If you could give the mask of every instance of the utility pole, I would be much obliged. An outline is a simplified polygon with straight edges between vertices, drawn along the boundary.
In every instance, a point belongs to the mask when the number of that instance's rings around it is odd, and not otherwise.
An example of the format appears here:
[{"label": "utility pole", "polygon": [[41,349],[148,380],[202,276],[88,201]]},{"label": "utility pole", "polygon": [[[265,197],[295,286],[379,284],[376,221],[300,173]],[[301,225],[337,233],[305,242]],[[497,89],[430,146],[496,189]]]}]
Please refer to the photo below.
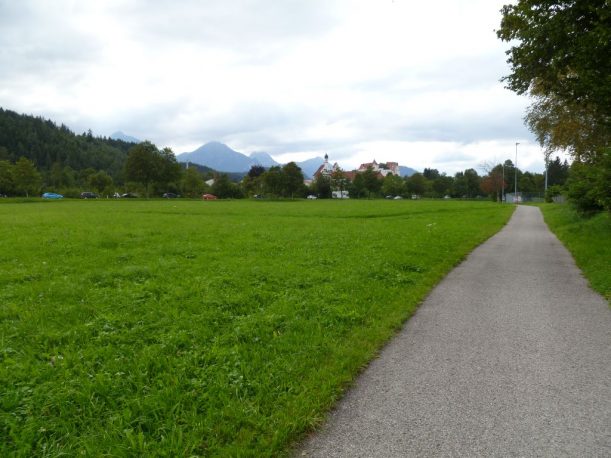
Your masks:
[{"label": "utility pole", "polygon": [[514,200],[517,203],[519,203],[518,192],[517,183],[518,163],[518,154],[517,156],[518,147],[519,143],[517,141],[515,144],[516,153],[515,151],[515,163],[514,184],[514,191],[515,195]]}]

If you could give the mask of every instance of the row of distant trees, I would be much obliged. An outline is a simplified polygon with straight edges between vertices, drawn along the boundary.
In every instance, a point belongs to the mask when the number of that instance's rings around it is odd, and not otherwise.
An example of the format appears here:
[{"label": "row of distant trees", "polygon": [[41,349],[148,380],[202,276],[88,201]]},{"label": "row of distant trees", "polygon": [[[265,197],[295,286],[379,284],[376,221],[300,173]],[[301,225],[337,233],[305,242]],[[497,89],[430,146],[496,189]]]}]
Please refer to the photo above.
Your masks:
[{"label": "row of distant trees", "polygon": [[[14,162],[0,159],[0,194],[7,195],[33,196],[45,191],[59,192],[69,197],[76,197],[85,190],[108,196],[118,192],[135,192],[147,197],[160,195],[165,192],[171,192],[195,199],[205,193],[211,193],[221,198],[240,198],[261,195],[282,198],[295,198],[313,194],[320,198],[331,198],[333,191],[347,191],[351,198],[373,198],[383,196],[418,196],[436,198],[446,197],[471,198],[488,196],[493,200],[501,200],[503,193],[515,192],[516,173],[519,192],[543,195],[545,183],[544,174],[518,171],[509,159],[502,164],[485,164],[481,166],[481,176],[473,167],[450,176],[431,168],[407,177],[388,175],[383,178],[370,169],[355,175],[351,181],[340,168],[329,175],[321,175],[306,186],[301,169],[293,162],[267,169],[259,165],[253,166],[245,177],[238,181],[231,179],[229,175],[208,170],[203,172],[198,166],[185,167],[178,163],[172,150],[168,148],[159,149],[151,142],[143,142],[129,149],[121,174],[122,180],[118,181],[105,171],[88,168],[79,171],[56,163],[47,171],[39,171],[32,161],[23,157]],[[548,166],[548,185],[557,187],[565,184],[569,175],[569,165],[557,157]]]},{"label": "row of distant trees", "polygon": [[[483,165],[481,176],[475,169],[470,168],[450,176],[432,168],[427,168],[421,173],[416,173],[408,177],[401,177],[389,174],[382,179],[371,169],[356,175],[352,181],[347,180],[341,169],[328,176],[321,176],[313,182],[311,190],[321,197],[330,197],[333,191],[348,191],[351,197],[408,196],[416,195],[421,197],[440,198],[444,197],[467,198],[488,197],[493,200],[500,201],[503,193],[515,192],[515,178],[517,173],[518,190],[523,193],[537,194],[543,197],[545,185],[545,178],[543,174],[518,171],[509,159],[503,164]],[[550,166],[547,184],[563,185],[567,179],[569,166],[567,162],[562,163],[558,157]]]}]

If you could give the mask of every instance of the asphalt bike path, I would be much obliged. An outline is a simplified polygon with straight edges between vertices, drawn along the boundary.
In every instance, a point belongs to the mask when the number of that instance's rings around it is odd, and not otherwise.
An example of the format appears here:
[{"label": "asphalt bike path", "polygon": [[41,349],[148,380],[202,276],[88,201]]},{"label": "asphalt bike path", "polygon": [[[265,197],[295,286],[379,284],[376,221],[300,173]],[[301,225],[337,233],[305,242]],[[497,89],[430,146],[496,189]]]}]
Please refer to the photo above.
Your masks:
[{"label": "asphalt bike path", "polygon": [[312,434],[295,452],[295,456],[326,457],[496,456],[611,456],[611,310],[604,298],[590,289],[570,254],[546,226],[538,207],[518,206],[509,223],[497,234],[475,250],[436,287],[401,331],[359,377],[352,388],[336,407],[321,430]]}]

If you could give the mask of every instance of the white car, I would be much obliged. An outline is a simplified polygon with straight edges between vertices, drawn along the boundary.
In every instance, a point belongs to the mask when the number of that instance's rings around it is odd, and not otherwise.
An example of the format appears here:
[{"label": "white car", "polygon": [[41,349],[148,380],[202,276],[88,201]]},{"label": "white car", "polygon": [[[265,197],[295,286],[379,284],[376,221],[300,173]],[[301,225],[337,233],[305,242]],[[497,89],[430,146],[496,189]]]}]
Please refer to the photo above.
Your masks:
[{"label": "white car", "polygon": [[307,196],[307,199],[317,199],[317,197],[318,196],[314,195],[311,194]]}]

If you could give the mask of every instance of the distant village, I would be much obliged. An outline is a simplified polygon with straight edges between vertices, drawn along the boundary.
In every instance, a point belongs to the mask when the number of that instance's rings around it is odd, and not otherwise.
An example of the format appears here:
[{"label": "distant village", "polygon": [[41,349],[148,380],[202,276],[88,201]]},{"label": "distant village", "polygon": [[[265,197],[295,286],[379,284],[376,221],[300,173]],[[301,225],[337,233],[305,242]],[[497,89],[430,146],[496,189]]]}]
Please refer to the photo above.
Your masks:
[{"label": "distant village", "polygon": [[383,179],[389,174],[393,175],[400,176],[399,165],[397,162],[377,163],[374,158],[373,162],[361,164],[358,169],[350,171],[343,171],[335,162],[332,166],[328,160],[328,154],[324,155],[325,162],[318,168],[314,174],[314,179],[316,179],[322,175],[325,176],[330,176],[334,173],[342,173],[346,179],[353,181],[357,173],[363,173],[369,169],[377,175],[377,177]]}]

